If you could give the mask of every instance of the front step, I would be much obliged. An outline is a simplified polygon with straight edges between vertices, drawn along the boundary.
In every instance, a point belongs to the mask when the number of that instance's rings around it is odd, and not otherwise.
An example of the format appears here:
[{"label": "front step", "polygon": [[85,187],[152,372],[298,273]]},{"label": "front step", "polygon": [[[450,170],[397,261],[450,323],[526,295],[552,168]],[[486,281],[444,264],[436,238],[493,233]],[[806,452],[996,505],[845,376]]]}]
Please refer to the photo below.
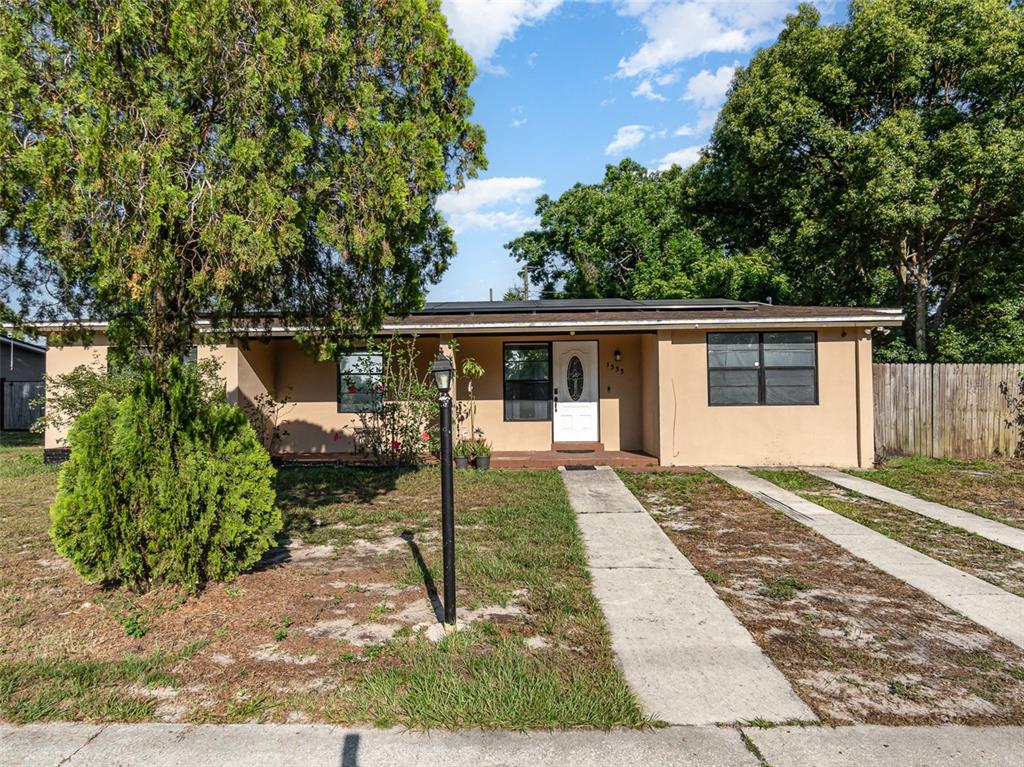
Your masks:
[{"label": "front step", "polygon": [[587,453],[604,452],[604,445],[600,442],[552,442],[551,449],[553,452],[573,454],[574,453],[582,454]]}]

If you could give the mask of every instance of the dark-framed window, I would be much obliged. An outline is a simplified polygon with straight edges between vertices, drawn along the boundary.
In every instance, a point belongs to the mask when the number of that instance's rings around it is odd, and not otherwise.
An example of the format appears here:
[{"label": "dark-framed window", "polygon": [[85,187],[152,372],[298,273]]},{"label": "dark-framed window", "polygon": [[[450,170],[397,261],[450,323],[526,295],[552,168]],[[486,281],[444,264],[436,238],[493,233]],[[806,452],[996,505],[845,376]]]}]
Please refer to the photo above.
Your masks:
[{"label": "dark-framed window", "polygon": [[383,356],[381,352],[357,351],[343,356],[338,360],[337,374],[338,392],[337,401],[339,413],[356,413],[365,412],[375,409],[381,401],[381,390],[383,367]]},{"label": "dark-framed window", "polygon": [[818,405],[817,358],[817,335],[815,331],[774,331],[768,332],[707,333],[708,375],[708,402],[713,406],[746,405]]},{"label": "dark-framed window", "polygon": [[551,344],[546,342],[536,343],[505,343],[503,349],[503,389],[505,421],[544,421],[552,419],[552,391]]}]

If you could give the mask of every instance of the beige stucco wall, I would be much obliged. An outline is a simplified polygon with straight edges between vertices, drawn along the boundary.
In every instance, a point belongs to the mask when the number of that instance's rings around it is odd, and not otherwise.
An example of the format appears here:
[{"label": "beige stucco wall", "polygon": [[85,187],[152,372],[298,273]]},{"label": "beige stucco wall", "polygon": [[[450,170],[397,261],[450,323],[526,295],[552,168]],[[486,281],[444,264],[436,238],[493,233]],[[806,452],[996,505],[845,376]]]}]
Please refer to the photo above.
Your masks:
[{"label": "beige stucco wall", "polygon": [[[59,347],[49,346],[46,352],[46,375],[52,377],[63,375],[82,365],[94,367],[99,370],[106,369],[108,341],[105,335],[99,334],[94,337],[93,343],[89,346],[71,345]],[[48,449],[66,447],[67,426],[59,428],[48,427],[44,434],[44,447]]]},{"label": "beige stucco wall", "polygon": [[642,374],[641,379],[642,447],[643,452],[656,457],[660,455],[660,434],[659,367],[657,334],[645,334],[640,337]]},{"label": "beige stucco wall", "polygon": [[[641,334],[591,335],[579,334],[573,338],[577,341],[598,341],[599,412],[601,441],[607,450],[640,450],[643,446],[643,429],[641,387],[643,364],[641,353]],[[485,368],[485,375],[474,384],[477,405],[476,428],[483,430],[484,436],[496,450],[535,451],[552,449],[552,425],[550,421],[504,422],[503,381],[503,344],[507,342],[539,342],[567,340],[565,336],[465,336],[456,338],[459,350],[456,356],[457,366],[465,356],[472,357]],[[466,381],[460,379],[456,395],[463,404],[468,398]],[[469,436],[469,424],[464,422],[457,427],[461,436]],[[621,362],[613,360],[616,349],[622,354]]]},{"label": "beige stucco wall", "polygon": [[870,338],[863,329],[819,329],[818,334],[818,364],[819,404],[814,406],[708,406],[706,333],[702,331],[676,331],[659,334],[661,454],[662,465],[786,465],[819,464],[839,466],[869,466],[873,458]]},{"label": "beige stucco wall", "polygon": [[[654,334],[577,335],[576,339],[598,342],[600,438],[607,450],[641,450],[658,457],[662,465],[737,464],[741,465],[820,464],[868,467],[874,457],[870,335],[862,328],[833,328],[818,331],[819,405],[712,407],[708,405],[706,333],[702,331],[664,331]],[[270,341],[200,347],[198,357],[218,359],[228,401],[245,406],[263,392],[290,401],[280,412],[280,428],[286,433],[274,450],[285,453],[351,453],[360,416],[337,411],[337,370],[335,361],[316,362],[289,338]],[[496,450],[545,451],[551,448],[551,422],[504,422],[502,367],[503,342],[558,341],[566,336],[465,336],[456,338],[456,366],[469,355],[483,366],[486,374],[474,383],[477,407],[475,423]],[[105,366],[107,339],[98,334],[91,346],[51,347],[46,353],[47,375],[61,375],[83,364]],[[417,338],[419,373],[425,376],[440,344],[450,351],[448,336]],[[62,446],[66,430],[49,429],[44,442],[47,448]],[[457,380],[456,401],[465,405],[468,399],[467,379]],[[469,422],[456,425],[456,436],[470,436]],[[621,352],[621,361],[614,361],[614,351]]]}]

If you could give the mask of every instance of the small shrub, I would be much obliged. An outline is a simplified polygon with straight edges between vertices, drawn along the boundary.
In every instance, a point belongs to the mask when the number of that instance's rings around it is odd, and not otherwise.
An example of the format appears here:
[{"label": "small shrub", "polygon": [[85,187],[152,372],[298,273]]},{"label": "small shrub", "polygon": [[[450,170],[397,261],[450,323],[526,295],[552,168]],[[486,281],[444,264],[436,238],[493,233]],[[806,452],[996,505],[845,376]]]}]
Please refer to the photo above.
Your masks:
[{"label": "small shrub", "polygon": [[182,365],[172,362],[164,389],[159,387],[150,373],[136,390],[119,401],[108,393],[101,394],[94,406],[79,417],[69,433],[71,456],[61,471],[57,497],[51,509],[53,523],[51,534],[57,549],[85,579],[125,584],[139,591],[156,583],[178,584],[193,593],[210,581],[227,581],[254,565],[273,544],[282,524],[273,486],[274,472],[267,453],[242,411],[222,402],[211,402],[203,398],[198,374]]}]

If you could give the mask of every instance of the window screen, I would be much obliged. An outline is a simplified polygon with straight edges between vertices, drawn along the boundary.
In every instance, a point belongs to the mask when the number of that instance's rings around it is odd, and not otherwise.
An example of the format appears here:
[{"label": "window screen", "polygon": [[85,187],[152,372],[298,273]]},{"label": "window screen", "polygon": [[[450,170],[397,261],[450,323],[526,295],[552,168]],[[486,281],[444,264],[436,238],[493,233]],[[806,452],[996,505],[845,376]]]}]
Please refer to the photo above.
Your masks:
[{"label": "window screen", "polygon": [[506,421],[537,421],[550,420],[552,394],[550,352],[550,345],[546,343],[528,343],[526,344],[506,344],[504,348],[504,417]]},{"label": "window screen", "polygon": [[798,405],[817,404],[816,332],[723,333],[709,333],[707,337],[708,364],[709,405]]},{"label": "window screen", "polygon": [[356,413],[369,411],[377,407],[381,397],[381,381],[383,365],[383,354],[370,352],[355,352],[342,357],[338,364],[338,412]]}]

